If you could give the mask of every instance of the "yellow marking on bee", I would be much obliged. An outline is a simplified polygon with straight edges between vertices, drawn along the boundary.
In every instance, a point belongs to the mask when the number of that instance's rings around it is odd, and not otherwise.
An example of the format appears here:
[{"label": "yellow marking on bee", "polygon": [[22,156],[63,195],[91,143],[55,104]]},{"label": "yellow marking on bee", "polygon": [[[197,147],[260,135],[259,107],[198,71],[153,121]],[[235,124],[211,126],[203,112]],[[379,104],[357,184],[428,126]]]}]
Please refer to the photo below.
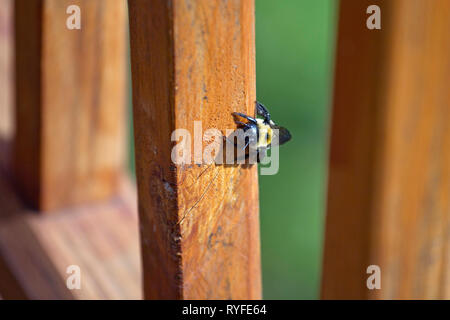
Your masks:
[{"label": "yellow marking on bee", "polygon": [[273,132],[272,128],[268,125],[264,123],[262,119],[257,119],[258,130],[259,132],[259,137],[257,147],[266,147],[271,144],[271,143]]}]

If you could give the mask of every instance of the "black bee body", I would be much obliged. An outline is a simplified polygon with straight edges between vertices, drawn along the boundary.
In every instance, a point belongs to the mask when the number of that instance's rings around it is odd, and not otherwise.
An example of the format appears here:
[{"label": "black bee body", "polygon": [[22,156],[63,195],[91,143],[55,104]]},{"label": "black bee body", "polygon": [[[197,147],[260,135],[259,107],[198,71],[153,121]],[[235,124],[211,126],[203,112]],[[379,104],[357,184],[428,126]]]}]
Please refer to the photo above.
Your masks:
[{"label": "black bee body", "polygon": [[[258,162],[264,158],[268,149],[275,144],[279,145],[283,144],[291,139],[291,135],[288,130],[275,124],[271,119],[270,113],[268,111],[265,106],[258,102],[256,102],[256,114],[261,118],[254,118],[241,113],[232,113],[235,117],[235,121],[243,130],[245,134],[245,144],[244,148],[251,148],[256,149]],[[239,120],[239,117],[247,120],[247,122],[243,122]],[[245,157],[248,157],[249,152],[247,152]]]}]

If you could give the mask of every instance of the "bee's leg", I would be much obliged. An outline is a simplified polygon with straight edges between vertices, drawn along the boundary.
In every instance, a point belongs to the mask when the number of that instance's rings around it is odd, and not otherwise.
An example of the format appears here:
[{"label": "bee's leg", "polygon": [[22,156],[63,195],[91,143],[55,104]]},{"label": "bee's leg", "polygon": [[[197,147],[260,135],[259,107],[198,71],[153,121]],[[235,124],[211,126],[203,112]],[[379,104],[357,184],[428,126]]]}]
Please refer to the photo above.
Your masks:
[{"label": "bee's leg", "polygon": [[257,162],[259,163],[265,158],[267,154],[267,150],[265,148],[263,149],[259,149],[257,155]]},{"label": "bee's leg", "polygon": [[[229,137],[225,137],[225,138],[228,142],[232,144],[236,147],[238,146],[237,143],[237,142],[232,141],[229,139],[227,138]],[[248,146],[250,144],[250,140],[248,139],[246,143],[245,141],[245,144],[242,149],[243,150],[245,150]]]},{"label": "bee's leg", "polygon": [[236,143],[235,142],[230,140],[229,138],[228,140],[228,136],[227,138],[224,134],[223,136],[228,142],[234,146],[236,146]]},{"label": "bee's leg", "polygon": [[251,122],[256,123],[257,123],[255,119],[242,113],[237,112],[233,112],[235,113],[231,113],[235,116],[239,116],[246,119]]},{"label": "bee's leg", "polygon": [[269,122],[271,117],[269,112],[266,107],[262,104],[260,102],[256,101],[256,111],[257,115],[258,115],[264,118],[265,122]]}]

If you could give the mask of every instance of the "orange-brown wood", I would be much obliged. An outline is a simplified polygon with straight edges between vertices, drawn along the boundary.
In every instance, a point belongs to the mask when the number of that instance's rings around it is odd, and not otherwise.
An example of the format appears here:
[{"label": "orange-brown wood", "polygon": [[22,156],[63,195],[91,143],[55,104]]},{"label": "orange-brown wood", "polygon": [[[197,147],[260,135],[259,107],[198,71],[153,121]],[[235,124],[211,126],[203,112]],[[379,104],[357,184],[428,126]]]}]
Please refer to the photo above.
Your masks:
[{"label": "orange-brown wood", "polygon": [[[4,299],[140,299],[142,295],[141,272],[135,188],[127,177],[121,177],[119,185],[119,196],[93,205],[78,206],[74,208],[57,211],[55,215],[39,215],[25,206],[5,176],[4,172],[0,171],[0,294]],[[79,267],[81,288],[69,290],[65,283],[71,274],[66,271],[71,264]]]},{"label": "orange-brown wood", "polygon": [[[16,113],[17,133],[14,151],[14,160],[16,179],[25,199],[35,207],[44,211],[57,209],[77,204],[104,199],[112,195],[117,190],[117,183],[123,164],[123,143],[125,123],[126,85],[126,3],[122,0],[94,1],[86,0],[16,0],[15,5],[16,49],[16,93],[17,109]],[[81,30],[69,30],[66,26],[67,15],[66,10],[69,5],[78,5],[81,9]]]},{"label": "orange-brown wood", "polygon": [[2,48],[0,51],[0,102],[0,168],[5,168],[9,165],[10,157],[10,145],[5,142],[11,141],[14,130],[13,125],[13,90],[14,86],[13,81],[13,73],[14,69],[13,56],[14,51],[13,48],[13,9],[14,5],[12,0],[0,0],[0,48]]},{"label": "orange-brown wood", "polygon": [[257,167],[206,165],[176,165],[170,160],[173,143],[170,136],[175,128],[188,129],[194,138],[194,120],[202,121],[203,130],[213,127],[223,131],[235,128],[231,112],[238,111],[253,115],[255,98],[254,32],[254,0],[211,1],[207,0],[189,1],[129,0],[129,10],[133,88],[133,102],[140,226],[144,276],[144,297],[150,299],[260,299],[261,295]]},{"label": "orange-brown wood", "polygon": [[[0,15],[2,22],[12,21],[12,4],[15,3],[16,32],[17,110],[18,125],[13,163],[8,155],[13,136],[12,98],[7,95],[11,88],[12,70],[5,67],[11,62],[12,30],[6,23],[0,27],[0,43],[5,45],[7,57],[0,54],[1,87],[0,124],[0,297],[4,299],[137,299],[142,297],[136,198],[135,186],[124,173],[121,145],[125,137],[124,127],[126,122],[124,114],[126,83],[125,29],[126,25],[126,2],[118,0],[74,1],[0,1]],[[66,30],[66,9],[69,4],[80,4],[82,17],[82,30]],[[69,276],[66,269],[71,265],[79,265],[81,273],[81,289],[69,290],[65,283]],[[23,193],[18,193],[11,180],[11,165],[15,166]],[[40,210],[34,210],[24,203],[25,194]],[[52,209],[55,215],[37,215],[47,209]]]},{"label": "orange-brown wood", "polygon": [[[450,87],[450,2],[446,0],[416,0],[374,1],[341,1],[330,156],[327,218],[322,287],[322,297],[338,299],[353,298],[379,298],[386,299],[427,298],[450,299]],[[368,30],[365,25],[367,6],[377,4],[381,7],[382,30]],[[366,268],[373,264],[381,267],[381,290],[368,290]]]}]

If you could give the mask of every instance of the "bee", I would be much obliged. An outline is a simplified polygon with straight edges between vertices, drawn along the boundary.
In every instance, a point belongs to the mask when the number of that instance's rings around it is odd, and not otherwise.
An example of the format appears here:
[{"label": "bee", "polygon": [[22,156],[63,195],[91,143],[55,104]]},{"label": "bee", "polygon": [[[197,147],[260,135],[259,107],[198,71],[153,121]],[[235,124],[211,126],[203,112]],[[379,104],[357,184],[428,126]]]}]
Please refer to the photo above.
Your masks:
[{"label": "bee", "polygon": [[[244,147],[247,151],[245,155],[247,160],[249,156],[249,148],[255,149],[257,156],[257,162],[259,163],[266,155],[271,146],[282,145],[291,139],[291,134],[286,128],[276,125],[271,119],[270,113],[264,105],[256,101],[256,109],[257,119],[244,114],[236,112],[232,113],[235,123],[245,132],[245,142]],[[244,118],[246,122],[239,120]]]}]

